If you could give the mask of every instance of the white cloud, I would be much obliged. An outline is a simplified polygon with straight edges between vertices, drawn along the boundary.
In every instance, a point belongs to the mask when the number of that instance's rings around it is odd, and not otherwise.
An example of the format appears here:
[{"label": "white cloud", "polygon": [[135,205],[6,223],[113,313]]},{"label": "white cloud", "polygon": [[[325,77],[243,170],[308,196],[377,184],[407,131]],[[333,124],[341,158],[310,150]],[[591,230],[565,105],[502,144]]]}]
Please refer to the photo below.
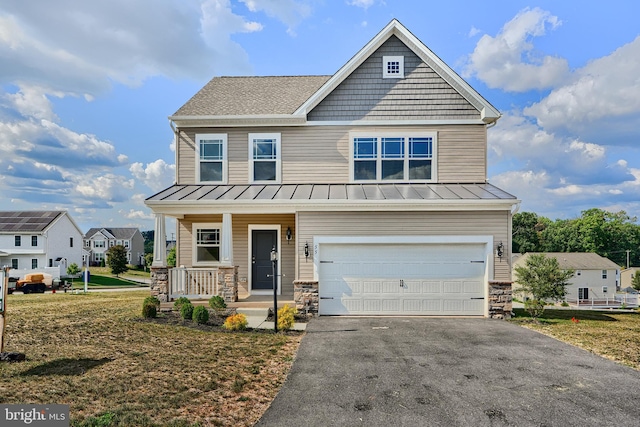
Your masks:
[{"label": "white cloud", "polygon": [[133,163],[130,168],[130,171],[134,177],[142,182],[154,191],[159,191],[171,185],[175,180],[175,165],[171,164],[167,164],[164,160],[159,159],[145,166],[139,162]]},{"label": "white cloud", "polygon": [[469,31],[468,36],[470,38],[474,37],[478,34],[481,33],[481,30],[480,30],[474,26],[473,25]]},{"label": "white cloud", "polygon": [[131,191],[134,187],[134,180],[125,178],[125,177],[109,173],[101,176],[90,176],[83,179],[79,179],[74,189],[84,197],[100,199],[109,202],[120,202],[128,199]]},{"label": "white cloud", "polygon": [[569,72],[568,63],[565,59],[551,56],[542,56],[534,51],[531,38],[545,35],[547,28],[555,29],[562,22],[555,16],[538,8],[531,9],[527,8],[518,13],[512,20],[505,24],[496,37],[485,35],[479,40],[473,53],[469,56],[467,65],[463,73],[464,77],[476,76],[492,88],[500,88],[508,91],[523,92],[535,89],[542,89],[553,87],[566,78]]},{"label": "white cloud", "polygon": [[145,211],[130,209],[129,211],[123,210],[119,210],[119,214],[128,219],[149,220],[153,220],[154,218],[153,214],[150,213],[150,211]]},{"label": "white cloud", "polygon": [[291,35],[295,35],[295,27],[304,19],[311,15],[312,9],[309,2],[296,0],[241,0],[251,12],[256,12],[263,11],[270,17],[276,18],[288,26],[287,32]]},{"label": "white cloud", "polygon": [[640,72],[640,36],[633,41],[619,48],[611,54],[593,61],[574,73],[570,82],[553,90],[547,97],[524,110],[525,114],[536,118],[539,125],[549,129],[589,135],[610,132],[614,135],[637,135],[637,130],[640,123]]},{"label": "white cloud", "polygon": [[346,2],[348,5],[360,7],[366,10],[367,9],[372,6],[375,2],[375,0],[347,0],[347,2]]}]

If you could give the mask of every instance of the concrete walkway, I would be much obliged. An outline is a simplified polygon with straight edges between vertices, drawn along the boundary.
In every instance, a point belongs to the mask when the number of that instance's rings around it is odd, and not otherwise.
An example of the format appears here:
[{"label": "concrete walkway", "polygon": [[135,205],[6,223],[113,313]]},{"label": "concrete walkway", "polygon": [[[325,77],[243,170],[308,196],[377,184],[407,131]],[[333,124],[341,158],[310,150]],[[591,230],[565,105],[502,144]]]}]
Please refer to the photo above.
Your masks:
[{"label": "concrete walkway", "polygon": [[640,384],[640,372],[506,321],[484,319],[319,317],[310,321],[288,378],[268,410],[256,425],[261,427],[312,426],[385,426],[492,426],[563,426],[639,426],[640,410],[636,397]]},{"label": "concrete walkway", "polygon": [[[244,314],[247,318],[247,327],[254,329],[274,329],[274,322],[266,321],[268,317],[269,309],[267,308],[237,308],[235,312]],[[301,331],[305,331],[307,324],[305,323],[294,323],[292,330]]]}]

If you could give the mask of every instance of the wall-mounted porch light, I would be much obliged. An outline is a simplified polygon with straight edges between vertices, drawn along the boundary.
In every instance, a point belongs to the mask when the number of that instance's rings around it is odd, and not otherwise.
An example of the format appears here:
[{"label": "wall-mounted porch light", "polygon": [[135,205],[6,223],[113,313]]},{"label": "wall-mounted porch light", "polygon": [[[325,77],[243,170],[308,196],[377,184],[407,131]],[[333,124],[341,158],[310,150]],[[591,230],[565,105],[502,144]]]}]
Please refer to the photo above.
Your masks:
[{"label": "wall-mounted porch light", "polygon": [[501,259],[504,253],[504,246],[501,240],[500,242],[496,248],[496,255]]},{"label": "wall-mounted porch light", "polygon": [[290,227],[288,227],[286,231],[286,235],[287,245],[292,239],[292,231]]}]

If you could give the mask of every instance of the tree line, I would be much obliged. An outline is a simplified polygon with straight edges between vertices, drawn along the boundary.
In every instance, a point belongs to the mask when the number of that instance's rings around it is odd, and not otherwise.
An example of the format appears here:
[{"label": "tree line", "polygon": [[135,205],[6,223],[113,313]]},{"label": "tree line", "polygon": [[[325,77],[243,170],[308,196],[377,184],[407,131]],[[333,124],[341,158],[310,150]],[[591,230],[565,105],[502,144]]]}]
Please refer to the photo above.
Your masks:
[{"label": "tree line", "polygon": [[554,221],[532,212],[526,212],[518,213],[513,216],[512,229],[512,237],[513,253],[540,252],[594,252],[613,261],[621,266],[627,266],[627,253],[630,266],[640,266],[640,226],[636,223],[638,218],[629,216],[625,211],[609,212],[596,208],[592,208],[581,212],[581,217],[572,219],[558,219]]}]

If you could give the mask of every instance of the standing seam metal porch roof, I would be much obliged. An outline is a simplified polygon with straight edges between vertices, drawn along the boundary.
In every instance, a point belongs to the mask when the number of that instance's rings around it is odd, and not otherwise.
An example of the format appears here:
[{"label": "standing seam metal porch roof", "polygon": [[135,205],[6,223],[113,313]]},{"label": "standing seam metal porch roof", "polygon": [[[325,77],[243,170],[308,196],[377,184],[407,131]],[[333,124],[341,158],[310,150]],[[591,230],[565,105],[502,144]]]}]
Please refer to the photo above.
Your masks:
[{"label": "standing seam metal porch roof", "polygon": [[516,197],[488,183],[432,184],[398,183],[388,184],[370,183],[372,184],[263,184],[241,185],[174,185],[148,198],[145,202],[196,202],[269,201],[294,202],[307,200],[314,201],[349,201],[384,200],[407,200],[411,201],[428,200],[436,201],[511,200],[516,201]]}]

